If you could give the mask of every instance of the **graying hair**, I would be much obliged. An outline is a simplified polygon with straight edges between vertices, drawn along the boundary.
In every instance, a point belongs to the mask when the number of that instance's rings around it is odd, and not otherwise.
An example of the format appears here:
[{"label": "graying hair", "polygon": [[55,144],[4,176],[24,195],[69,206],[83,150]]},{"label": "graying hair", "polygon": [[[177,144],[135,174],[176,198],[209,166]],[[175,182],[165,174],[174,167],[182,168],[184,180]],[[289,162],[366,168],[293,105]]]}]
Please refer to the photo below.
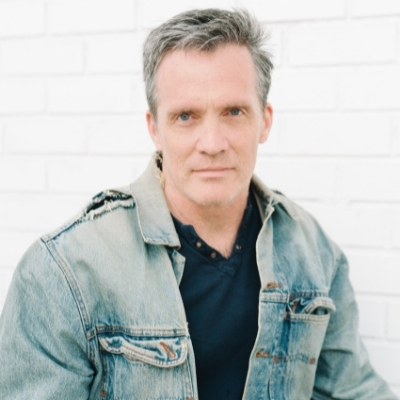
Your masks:
[{"label": "graying hair", "polygon": [[217,9],[204,9],[184,12],[175,16],[150,32],[144,44],[143,55],[143,70],[147,100],[151,113],[156,117],[157,100],[156,85],[156,74],[163,57],[169,52],[176,50],[188,50],[211,51],[224,44],[234,43],[246,46],[249,50],[253,59],[257,75],[257,88],[261,106],[265,107],[271,82],[271,73],[273,66],[271,54],[262,48],[268,37],[261,23],[247,11],[240,9],[232,11]]}]

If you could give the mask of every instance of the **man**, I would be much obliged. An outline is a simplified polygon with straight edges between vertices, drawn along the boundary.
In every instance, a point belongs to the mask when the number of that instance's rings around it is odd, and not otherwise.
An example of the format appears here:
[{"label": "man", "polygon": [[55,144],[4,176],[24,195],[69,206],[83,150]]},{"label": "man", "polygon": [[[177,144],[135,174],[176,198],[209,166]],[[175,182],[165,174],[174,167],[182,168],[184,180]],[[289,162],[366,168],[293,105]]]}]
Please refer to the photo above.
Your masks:
[{"label": "man", "polygon": [[270,190],[252,175],[259,143],[265,142],[272,124],[272,109],[267,100],[272,66],[269,54],[262,50],[264,34],[260,24],[242,10],[233,12],[211,9],[180,14],[151,32],[144,46],[144,74],[150,111],[146,115],[149,131],[158,151],[144,174],[127,188],[99,193],[79,215],[54,232],[44,236],[30,248],[16,270],[1,319],[0,332],[0,394],[2,399],[202,399],[394,399],[387,386],[373,371],[357,332],[357,312],[345,257],[337,246],[329,240],[313,218],[281,194]]}]

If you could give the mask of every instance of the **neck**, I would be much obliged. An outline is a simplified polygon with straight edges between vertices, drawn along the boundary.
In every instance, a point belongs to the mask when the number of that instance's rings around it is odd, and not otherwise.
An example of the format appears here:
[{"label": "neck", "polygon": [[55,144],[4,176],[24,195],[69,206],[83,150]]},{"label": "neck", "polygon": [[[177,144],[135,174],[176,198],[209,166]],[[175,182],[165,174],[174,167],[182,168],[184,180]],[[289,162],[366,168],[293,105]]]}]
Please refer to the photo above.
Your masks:
[{"label": "neck", "polygon": [[217,250],[226,258],[230,256],[247,204],[248,190],[240,194],[232,201],[226,204],[217,204],[209,206],[205,206],[199,205],[186,198],[174,198],[168,195],[166,190],[166,198],[171,213],[180,221],[185,224],[192,225],[200,237],[210,246]]}]

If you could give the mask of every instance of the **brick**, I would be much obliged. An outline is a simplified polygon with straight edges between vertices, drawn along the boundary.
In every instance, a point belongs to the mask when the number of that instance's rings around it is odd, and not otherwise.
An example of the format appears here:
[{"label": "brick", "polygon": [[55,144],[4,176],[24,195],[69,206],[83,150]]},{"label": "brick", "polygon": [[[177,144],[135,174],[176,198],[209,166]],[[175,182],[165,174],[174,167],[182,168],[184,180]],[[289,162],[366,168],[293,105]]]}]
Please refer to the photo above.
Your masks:
[{"label": "brick", "polygon": [[149,155],[155,151],[155,147],[147,130],[147,126],[144,115],[139,116],[125,117],[116,117],[100,118],[93,120],[87,128],[88,134],[88,148],[90,153],[95,154],[114,154]]},{"label": "brick", "polygon": [[80,73],[83,69],[83,45],[81,41],[76,39],[52,38],[35,38],[29,39],[4,41],[1,46],[2,54],[2,61],[0,65],[0,72],[7,74],[33,74]]},{"label": "brick", "polygon": [[350,11],[352,16],[361,17],[369,16],[374,17],[382,16],[387,15],[391,15],[400,14],[400,4],[398,0],[381,0],[378,2],[374,0],[351,0],[349,5]]},{"label": "brick", "polygon": [[52,1],[48,3],[48,8],[49,28],[52,33],[67,33],[108,32],[113,31],[117,32],[131,30],[135,29],[135,13],[133,0],[91,0],[83,1],[70,0],[66,1]]},{"label": "brick", "polygon": [[42,192],[46,190],[45,171],[45,161],[23,157],[5,157],[0,159],[0,191],[25,192]]},{"label": "brick", "polygon": [[[145,1],[140,2],[139,21],[140,26],[147,28],[153,28],[168,19],[182,12],[192,9],[198,9],[214,7],[217,5],[214,0],[176,0],[171,2]],[[218,0],[218,7],[226,9],[236,5],[234,0]]]},{"label": "brick", "polygon": [[340,74],[341,106],[346,110],[387,110],[400,108],[400,74],[397,66],[395,67],[381,67],[355,68],[349,71]]},{"label": "brick", "polygon": [[59,160],[49,161],[49,168],[48,172],[49,186],[50,191],[54,193],[75,193],[93,195],[107,188],[114,187],[114,188],[127,185],[131,182],[143,171],[149,160],[148,157],[137,157],[133,160],[131,157],[123,158],[106,158],[102,157],[90,158],[80,158],[76,157]]},{"label": "brick", "polygon": [[304,0],[300,2],[295,0],[280,0],[279,2],[274,0],[266,0],[262,1],[256,0],[240,0],[239,4],[251,10],[259,18],[265,21],[290,21],[322,19],[340,18],[345,16],[345,0],[327,0],[322,2],[317,0]]},{"label": "brick", "polygon": [[5,145],[4,147],[5,136],[4,129],[1,123],[1,117],[0,119],[0,156],[3,153],[4,149]]},{"label": "brick", "polygon": [[38,237],[38,233],[20,232],[13,232],[8,231],[6,232],[0,232],[0,242],[1,266],[0,270],[4,267],[15,267],[18,263],[24,253],[28,248]]},{"label": "brick", "polygon": [[44,111],[45,105],[45,91],[44,84],[41,80],[24,78],[25,79],[17,78],[4,78],[0,80],[0,114],[11,114],[34,113],[38,113]]},{"label": "brick", "polygon": [[279,117],[275,118],[270,132],[267,141],[258,147],[258,154],[261,158],[265,155],[274,155],[278,154],[278,147],[280,142],[281,136],[281,121]]},{"label": "brick", "polygon": [[86,71],[93,72],[99,73],[104,72],[141,72],[142,68],[142,61],[141,59],[143,38],[130,34],[120,34],[116,35],[108,36],[103,35],[96,37],[89,37],[85,40],[86,50]]},{"label": "brick", "polygon": [[294,25],[288,30],[289,42],[289,59],[290,65],[298,66],[317,65],[337,65],[395,61],[397,53],[396,32],[396,22],[382,20],[374,21],[364,21],[340,21]]},{"label": "brick", "polygon": [[134,95],[134,87],[132,79],[128,77],[109,77],[105,76],[99,77],[91,77],[76,77],[61,78],[50,80],[48,84],[49,109],[51,113],[125,113],[133,111]]},{"label": "brick", "polygon": [[0,269],[0,315],[4,305],[8,289],[11,282],[13,273],[13,269]]},{"label": "brick", "polygon": [[363,252],[356,250],[347,250],[346,253],[348,257],[350,265],[350,277],[356,292],[365,294],[388,295],[400,295],[400,256],[389,253],[367,251]]},{"label": "brick", "polygon": [[400,249],[400,209],[398,208],[393,211],[393,214],[391,220],[392,224],[391,241],[392,246],[398,249]]},{"label": "brick", "polygon": [[284,38],[286,34],[285,27],[278,23],[275,24],[271,23],[266,26],[269,36],[265,47],[268,52],[272,55],[272,59],[274,68],[278,68],[282,66],[283,62],[283,58],[285,53],[284,42]]},{"label": "brick", "polygon": [[385,303],[381,299],[362,296],[357,296],[357,302],[359,310],[359,332],[362,336],[367,337],[375,337],[380,338],[384,337],[385,333],[385,324],[386,320],[385,307]]},{"label": "brick", "polygon": [[0,230],[20,231],[26,233],[35,233],[38,235],[56,228],[68,220],[79,211],[80,211],[89,200],[87,196],[73,196],[69,195],[59,196],[54,195],[50,196],[46,195],[17,194],[0,196]]},{"label": "brick", "polygon": [[141,75],[135,77],[134,82],[135,91],[134,96],[134,113],[140,115],[144,115],[147,111],[149,109],[145,92],[145,86],[142,78]]},{"label": "brick", "polygon": [[370,357],[371,363],[374,367],[379,375],[390,384],[399,385],[400,383],[400,374],[397,372],[400,371],[400,343],[396,343],[376,341],[370,339],[364,341]]},{"label": "brick", "polygon": [[400,398],[400,386],[390,385],[390,388],[394,394],[397,398]]},{"label": "brick", "polygon": [[300,204],[314,215],[324,229],[332,239],[342,246],[355,246],[363,248],[386,248],[389,241],[389,233],[387,227],[388,214],[386,209],[379,205],[363,205],[323,204],[315,202],[309,202],[301,201]]},{"label": "brick", "polygon": [[[400,317],[399,319],[400,311],[400,299],[394,299],[389,301],[387,305],[388,309],[388,313],[387,332],[387,336],[392,339],[400,340]],[[399,264],[397,276],[400,276],[400,264]]]},{"label": "brick", "polygon": [[385,115],[369,115],[361,114],[355,115],[333,114],[319,114],[311,113],[306,115],[288,115],[282,118],[281,127],[279,134],[279,143],[280,151],[285,154],[308,155],[364,155],[390,155],[392,128],[392,120]]},{"label": "brick", "polygon": [[400,175],[400,161],[372,160],[368,161],[357,161],[341,162],[338,167],[338,193],[340,197],[344,199],[359,200],[394,201],[400,200],[400,187],[398,183]]},{"label": "brick", "polygon": [[332,110],[336,108],[337,94],[337,84],[336,73],[329,71],[287,71],[277,70],[273,73],[271,89],[269,100],[274,108],[278,111],[285,111],[289,110],[298,111],[310,110],[313,111]]},{"label": "brick", "polygon": [[395,131],[393,137],[393,152],[394,154],[399,156],[400,154],[400,116],[398,116],[395,126]]},{"label": "brick", "polygon": [[7,121],[5,132],[5,146],[8,153],[39,154],[52,154],[81,153],[86,150],[85,129],[85,125],[83,120],[79,119],[60,117],[36,117],[34,118],[27,118]]},{"label": "brick", "polygon": [[27,35],[35,35],[44,33],[45,28],[44,9],[44,3],[40,1],[2,1],[0,4],[0,37],[20,36]]},{"label": "brick", "polygon": [[335,171],[333,162],[308,161],[292,158],[290,159],[285,157],[274,159],[266,157],[258,159],[255,170],[256,174],[270,187],[284,192],[287,196],[299,199],[312,199],[331,198],[334,193],[334,177]]}]

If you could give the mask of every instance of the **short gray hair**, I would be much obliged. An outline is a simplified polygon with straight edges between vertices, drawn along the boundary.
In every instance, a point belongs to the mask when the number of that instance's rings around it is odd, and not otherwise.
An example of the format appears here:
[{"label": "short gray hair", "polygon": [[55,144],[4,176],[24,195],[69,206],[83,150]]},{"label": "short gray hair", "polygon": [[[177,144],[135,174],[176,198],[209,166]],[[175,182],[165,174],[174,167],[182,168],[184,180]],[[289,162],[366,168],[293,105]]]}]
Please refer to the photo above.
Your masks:
[{"label": "short gray hair", "polygon": [[150,32],[144,44],[143,55],[143,70],[147,100],[151,113],[156,117],[157,100],[156,87],[156,73],[163,57],[169,52],[176,50],[187,50],[214,51],[218,46],[229,43],[234,43],[246,46],[249,50],[253,59],[257,75],[257,88],[261,106],[265,107],[271,82],[271,73],[273,66],[271,54],[262,48],[268,38],[264,28],[258,20],[243,9],[239,9],[232,11],[217,9],[205,9],[201,10],[192,10],[178,14]]}]

